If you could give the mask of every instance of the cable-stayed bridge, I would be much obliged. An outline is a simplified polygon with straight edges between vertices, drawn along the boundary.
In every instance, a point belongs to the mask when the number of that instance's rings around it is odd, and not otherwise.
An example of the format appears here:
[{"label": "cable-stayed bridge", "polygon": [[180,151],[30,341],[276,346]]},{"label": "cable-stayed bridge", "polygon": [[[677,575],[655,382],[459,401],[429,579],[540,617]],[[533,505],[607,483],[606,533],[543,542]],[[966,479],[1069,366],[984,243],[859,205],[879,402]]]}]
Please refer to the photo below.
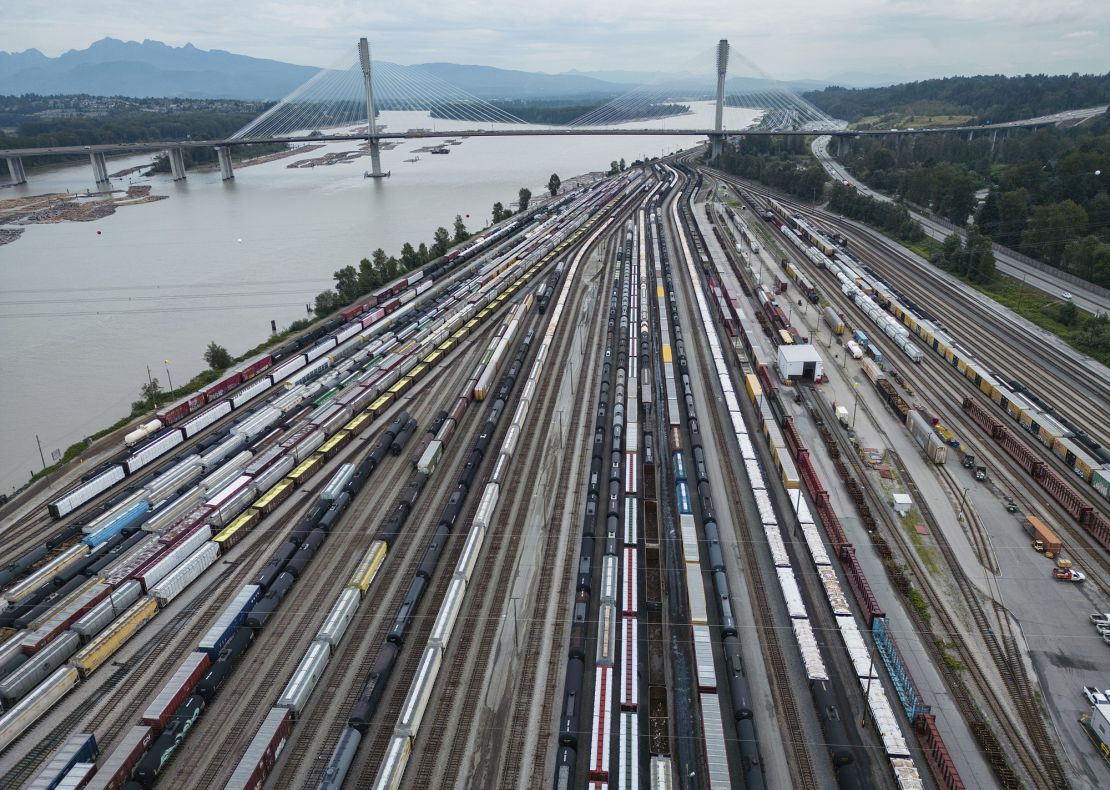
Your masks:
[{"label": "cable-stayed bridge", "polygon": [[[1104,108],[994,125],[879,131],[850,130],[765,73],[722,40],[716,48],[714,60],[702,54],[686,72],[635,88],[560,126],[531,124],[514,115],[507,107],[479,98],[421,68],[371,59],[368,41],[362,38],[356,49],[316,75],[227,139],[107,144],[2,150],[15,185],[27,181],[21,157],[88,153],[98,187],[109,184],[106,155],[119,153],[166,152],[175,181],[186,178],[183,152],[190,148],[215,148],[224,180],[233,179],[231,147],[279,143],[365,142],[371,151],[371,177],[388,176],[381,166],[381,144],[391,140],[441,138],[553,136],[667,136],[708,137],[715,155],[727,138],[739,136],[902,135],[990,132],[1013,127],[1047,125],[1096,114]],[[756,121],[729,127],[729,109],[742,108],[759,112]],[[403,115],[440,128],[391,129],[389,119]],[[699,119],[712,110],[713,125]]]}]

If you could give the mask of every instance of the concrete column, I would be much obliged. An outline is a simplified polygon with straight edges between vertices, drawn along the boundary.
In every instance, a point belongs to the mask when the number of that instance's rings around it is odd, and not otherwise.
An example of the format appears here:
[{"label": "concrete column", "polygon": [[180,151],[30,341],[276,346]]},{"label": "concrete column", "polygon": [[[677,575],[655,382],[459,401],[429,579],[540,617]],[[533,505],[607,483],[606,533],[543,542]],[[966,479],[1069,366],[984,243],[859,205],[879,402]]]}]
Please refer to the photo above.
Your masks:
[{"label": "concrete column", "polygon": [[[729,53],[729,45],[727,40],[723,39],[719,41],[717,56],[717,78],[715,116],[714,130],[720,133],[723,129],[723,115],[727,69]],[[719,158],[723,149],[724,139],[723,135],[713,135],[711,139],[711,159],[715,160]]]},{"label": "concrete column", "polygon": [[995,146],[997,141],[997,130],[992,130],[990,137],[990,153],[993,158],[995,150]]},{"label": "concrete column", "polygon": [[383,172],[381,168],[380,149],[372,83],[372,64],[367,38],[360,38],[358,46],[360,61],[364,79],[364,89],[366,98],[368,127],[368,140],[370,145],[371,161],[371,170],[366,173],[369,177],[380,178],[389,176],[389,172]]},{"label": "concrete column", "polygon": [[98,186],[107,186],[110,182],[107,172],[106,162],[104,153],[100,152],[91,152],[90,157],[94,172],[95,181]]},{"label": "concrete column", "polygon": [[185,180],[186,176],[183,154],[181,148],[173,148],[165,150],[170,162],[173,181]]},{"label": "concrete column", "polygon": [[222,180],[226,181],[234,179],[234,175],[230,150],[229,146],[217,146],[215,149],[217,153],[218,157]]},{"label": "concrete column", "polygon": [[11,178],[11,185],[17,185],[23,184],[27,181],[21,158],[19,157],[7,157],[6,160]]}]

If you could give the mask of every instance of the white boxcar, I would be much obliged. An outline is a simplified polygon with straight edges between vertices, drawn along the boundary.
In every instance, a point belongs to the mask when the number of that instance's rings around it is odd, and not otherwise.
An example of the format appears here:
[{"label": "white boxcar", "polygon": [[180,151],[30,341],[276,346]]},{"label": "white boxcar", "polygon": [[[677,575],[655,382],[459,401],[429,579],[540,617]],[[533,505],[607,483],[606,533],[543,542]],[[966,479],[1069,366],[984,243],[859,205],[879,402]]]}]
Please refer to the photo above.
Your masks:
[{"label": "white boxcar", "polygon": [[881,682],[871,681],[861,678],[860,685],[867,699],[874,722],[874,726],[882,741],[888,757],[906,758],[910,757],[910,752],[904,737],[898,720],[891,706],[887,695]]},{"label": "white boxcar", "polygon": [[223,400],[183,422],[180,426],[186,438],[191,438],[223,417],[231,413],[232,409],[231,402]]},{"label": "white boxcar", "polygon": [[425,648],[413,680],[400,712],[398,727],[414,736],[419,732],[420,725],[432,693],[442,661],[442,651],[436,646],[430,646]]},{"label": "white boxcar", "polygon": [[333,649],[338,646],[354,615],[361,601],[361,595],[359,589],[347,587],[340,594],[316,635],[316,640],[324,641],[331,645]]},{"label": "white boxcar", "polygon": [[496,483],[491,482],[485,485],[474,519],[474,524],[480,524],[486,527],[490,526],[492,522],[494,512],[497,506],[499,498],[500,486]]},{"label": "white boxcar", "polygon": [[607,555],[603,557],[602,566],[600,593],[599,600],[603,603],[617,604],[618,600],[618,577],[619,563],[617,558],[611,555]]},{"label": "white boxcar", "polygon": [[638,541],[638,499],[635,497],[626,497],[625,501],[624,520],[624,544],[627,546],[636,546]]},{"label": "white boxcar", "polygon": [[679,518],[680,522],[680,529],[683,551],[685,562],[696,564],[700,562],[699,544],[693,515],[687,514],[680,514]]},{"label": "white boxcar", "polygon": [[612,604],[604,603],[599,606],[596,659],[595,663],[599,666],[614,666],[618,658],[616,653],[617,623],[618,617],[616,607]]},{"label": "white boxcar", "polygon": [[637,549],[633,547],[625,547],[621,589],[622,610],[624,614],[635,617],[638,611],[638,574]]},{"label": "white boxcar", "polygon": [[608,777],[610,762],[612,675],[612,667],[598,667],[595,673],[594,703],[592,711],[591,744],[588,767],[590,775],[595,776]]},{"label": "white boxcar", "polygon": [[7,589],[3,594],[3,598],[14,604],[50,581],[63,569],[85,557],[90,551],[90,547],[83,543],[78,543],[47,562],[33,573],[20,582]]},{"label": "white boxcar", "polygon": [[705,594],[701,570],[699,566],[686,563],[686,575],[691,623],[697,625],[707,625],[707,618]]},{"label": "white boxcar", "polygon": [[182,540],[158,562],[138,577],[145,590],[151,590],[198,549],[211,539],[211,528],[206,524],[199,527]]},{"label": "white boxcar", "polygon": [[193,456],[184,463],[155,478],[148,483],[144,490],[152,503],[158,502],[179,489],[193,484],[203,475],[204,471],[201,460],[197,456]]},{"label": "white boxcar", "polygon": [[198,487],[204,491],[213,494],[223,488],[231,481],[241,476],[243,470],[250,462],[254,455],[248,450],[244,450],[232,459],[226,462],[217,469],[201,480]]},{"label": "white boxcar", "polygon": [[296,355],[274,367],[270,372],[269,377],[274,384],[278,384],[296,371],[305,366],[307,362],[303,353],[297,353]]},{"label": "white boxcar", "polygon": [[460,574],[465,581],[469,582],[477,562],[479,553],[484,540],[486,530],[483,526],[476,524],[469,531],[456,567],[456,578]]},{"label": "white boxcar", "polygon": [[267,491],[271,488],[287,474],[293,469],[296,463],[292,456],[285,456],[279,460],[264,472],[257,475],[254,479],[255,484],[259,493]]},{"label": "white boxcar", "polygon": [[722,720],[719,699],[716,693],[703,692],[700,696],[702,711],[704,740],[709,771],[709,789],[714,790],[731,790],[732,786],[727,759],[724,728]]},{"label": "white boxcar", "polygon": [[717,682],[712,649],[712,638],[708,627],[703,625],[696,625],[692,627],[696,670],[699,689],[707,691],[715,691],[717,687]]},{"label": "white boxcar", "polygon": [[98,475],[76,486],[49,504],[48,508],[52,516],[57,519],[65,516],[122,480],[126,475],[123,467],[119,465],[113,465]]},{"label": "white boxcar", "polygon": [[330,659],[331,647],[327,642],[317,640],[312,642],[290,680],[276,703],[276,707],[291,709],[296,716],[302,711]]},{"label": "white boxcar", "polygon": [[788,614],[791,618],[807,618],[808,616],[801,593],[791,568],[776,568],[781,590],[785,600]]},{"label": "white boxcar", "polygon": [[171,572],[151,590],[151,595],[156,598],[160,606],[165,607],[184,590],[209,567],[215,562],[219,554],[219,545],[213,542],[206,542]]},{"label": "white boxcar", "polygon": [[620,790],[640,790],[639,771],[639,735],[637,713],[623,712],[620,716],[620,732],[618,778]]},{"label": "white boxcar", "polygon": [[466,590],[466,582],[457,576],[450,582],[439,610],[429,638],[429,644],[438,645],[441,650],[445,650],[460,612]]},{"label": "white boxcar", "polygon": [[322,430],[317,429],[299,441],[292,449],[295,458],[298,463],[303,461],[324,443],[327,438]]},{"label": "white boxcar", "polygon": [[408,735],[396,734],[391,737],[386,753],[373,786],[373,790],[397,790],[400,786],[411,752],[411,740]]},{"label": "white boxcar", "polygon": [[246,438],[240,433],[231,432],[231,435],[222,442],[199,457],[199,461],[205,469],[213,468],[225,459],[237,452],[246,444]]},{"label": "white boxcar", "polygon": [[670,790],[673,786],[672,764],[669,757],[661,756],[655,756],[651,758],[650,772],[651,770],[650,790]]},{"label": "white boxcar", "polygon": [[[256,380],[239,390],[231,399],[232,408],[237,409],[273,386],[270,375],[266,375]],[[302,362],[303,364],[303,357],[301,357]]]},{"label": "white boxcar", "polygon": [[122,462],[129,475],[147,465],[184,441],[183,434],[179,428],[172,428],[157,437],[152,441],[144,445]]},{"label": "white boxcar", "polygon": [[622,630],[620,681],[621,693],[620,702],[622,709],[635,711],[638,707],[639,701],[638,640],[638,622],[636,617],[624,617],[621,624]]},{"label": "white boxcar", "polygon": [[14,703],[28,694],[40,683],[66,662],[78,649],[80,642],[79,636],[71,631],[65,631],[46,645],[17,669],[0,682],[0,697],[9,707]]}]

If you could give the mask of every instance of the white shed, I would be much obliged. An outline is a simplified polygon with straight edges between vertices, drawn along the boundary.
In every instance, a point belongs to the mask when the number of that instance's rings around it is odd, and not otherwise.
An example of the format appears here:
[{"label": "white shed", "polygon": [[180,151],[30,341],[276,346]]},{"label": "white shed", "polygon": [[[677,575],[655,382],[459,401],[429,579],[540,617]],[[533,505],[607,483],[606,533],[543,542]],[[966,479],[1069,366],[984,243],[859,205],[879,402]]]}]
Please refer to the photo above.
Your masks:
[{"label": "white shed", "polygon": [[777,367],[780,377],[784,380],[788,379],[803,380],[820,380],[823,376],[823,364],[819,354],[813,345],[780,345],[777,351]]}]

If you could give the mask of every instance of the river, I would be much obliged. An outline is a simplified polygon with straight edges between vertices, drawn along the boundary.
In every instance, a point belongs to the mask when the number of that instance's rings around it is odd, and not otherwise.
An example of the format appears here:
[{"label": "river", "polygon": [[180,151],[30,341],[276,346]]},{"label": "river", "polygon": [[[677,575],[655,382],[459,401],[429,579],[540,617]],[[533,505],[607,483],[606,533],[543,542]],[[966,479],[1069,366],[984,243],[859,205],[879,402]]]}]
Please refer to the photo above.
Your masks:
[{"label": "river", "polygon": [[[0,301],[0,395],[0,491],[10,491],[26,482],[31,471],[42,468],[36,435],[46,458],[127,414],[149,374],[179,386],[205,368],[203,351],[214,340],[237,355],[265,340],[273,320],[279,328],[303,316],[317,293],[332,285],[332,272],[369,256],[376,247],[397,255],[403,243],[430,243],[436,226],[451,227],[455,214],[462,214],[471,232],[488,224],[493,202],[514,203],[522,185],[541,195],[552,172],[565,179],[582,173],[607,170],[611,161],[656,156],[693,145],[698,139],[682,137],[467,138],[445,156],[411,152],[436,140],[407,140],[381,157],[390,179],[365,179],[369,157],[338,165],[290,169],[289,162],[355,148],[355,143],[335,143],[312,153],[237,169],[234,181],[222,183],[218,171],[190,171],[186,181],[175,183],[167,176],[129,178],[169,199],[120,209],[99,221],[27,226],[21,239],[0,247],[0,271],[5,291]],[[31,173],[28,185],[0,190],[0,199],[92,188],[92,169],[87,162]],[[390,129],[447,129],[460,124],[413,112],[383,112],[380,120]],[[678,128],[710,128],[713,121],[713,103],[697,102],[688,115],[636,125]],[[758,111],[726,107],[726,128],[741,129],[756,118]],[[148,156],[111,158],[110,173],[150,161]],[[126,189],[127,177],[113,182]]]}]

